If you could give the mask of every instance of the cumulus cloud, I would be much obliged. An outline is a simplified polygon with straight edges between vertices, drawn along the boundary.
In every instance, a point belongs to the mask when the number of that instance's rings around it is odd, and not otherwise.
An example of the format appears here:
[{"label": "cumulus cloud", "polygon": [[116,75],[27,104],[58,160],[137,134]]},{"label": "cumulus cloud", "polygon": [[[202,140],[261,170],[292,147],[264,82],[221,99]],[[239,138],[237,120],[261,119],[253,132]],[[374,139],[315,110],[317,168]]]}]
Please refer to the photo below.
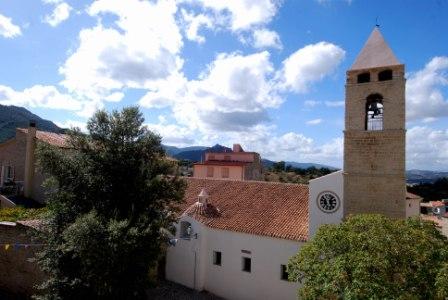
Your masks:
[{"label": "cumulus cloud", "polygon": [[407,114],[407,119],[411,121],[418,120],[434,120],[435,118],[446,117],[448,116],[448,100],[442,91],[443,87],[448,85],[448,57],[435,57],[428,62],[423,69],[409,75],[408,78],[406,88]]},{"label": "cumulus cloud", "polygon": [[307,100],[305,101],[304,102],[304,106],[307,108],[312,108],[317,106],[321,104],[321,101],[311,100]]},{"label": "cumulus cloud", "polygon": [[205,37],[199,34],[198,32],[202,27],[211,28],[213,23],[211,18],[204,14],[200,14],[194,15],[194,13],[187,12],[185,9],[181,9],[183,21],[185,22],[185,30],[187,39],[193,41],[200,43],[205,43]]},{"label": "cumulus cloud", "polygon": [[18,36],[21,35],[21,31],[20,27],[12,23],[12,19],[0,14],[0,35],[6,38],[13,38]]},{"label": "cumulus cloud", "polygon": [[62,122],[55,121],[54,123],[61,128],[68,128],[70,129],[75,128],[79,128],[81,131],[86,132],[87,132],[87,126],[86,122],[79,121],[73,120],[66,120]]},{"label": "cumulus cloud", "polygon": [[[79,46],[70,56],[58,71],[65,77],[61,84],[76,95],[97,101],[117,92],[126,87],[151,89],[156,88],[160,81],[165,80],[180,70],[183,62],[179,55],[182,44],[182,37],[175,19],[177,8],[174,0],[162,0],[155,2],[132,0],[123,1],[117,0],[97,0],[87,9],[90,15],[97,18],[98,23],[95,27],[82,29],[79,35]],[[104,15],[112,15],[118,18],[111,26],[105,26],[100,19]]]},{"label": "cumulus cloud", "polygon": [[266,29],[258,29],[253,32],[253,46],[256,48],[266,48],[270,47],[279,49],[283,48],[281,43],[280,38],[277,32]]},{"label": "cumulus cloud", "polygon": [[255,26],[262,25],[269,23],[276,14],[280,5],[280,1],[276,0],[231,0],[227,1],[215,0],[198,0],[204,8],[212,10],[220,21],[228,23],[232,31],[249,30]]},{"label": "cumulus cloud", "polygon": [[277,74],[280,88],[287,91],[292,91],[298,93],[308,92],[309,84],[323,79],[326,76],[332,73],[345,57],[345,51],[338,46],[327,42],[318,42],[320,43],[308,45],[296,51],[283,61],[283,67]]},{"label": "cumulus cloud", "polygon": [[55,27],[61,23],[69,18],[72,10],[71,6],[65,2],[61,0],[43,0],[44,3],[54,5],[54,8],[51,14],[46,15],[43,20],[46,23],[53,27]]},{"label": "cumulus cloud", "polygon": [[51,109],[60,109],[76,111],[82,109],[83,103],[66,94],[60,92],[56,87],[52,86],[35,85],[30,88],[27,88],[22,91],[17,91],[7,86],[0,85],[0,103],[6,105],[14,105],[32,107],[39,107]]},{"label": "cumulus cloud", "polygon": [[[156,91],[149,92],[138,102],[145,107],[156,107],[171,106],[175,117],[179,123],[194,129],[199,129],[204,133],[210,130],[235,131],[246,130],[258,124],[268,121],[269,119],[266,109],[272,107],[278,107],[282,101],[273,88],[273,84],[271,80],[274,70],[267,51],[244,56],[238,53],[219,54],[216,58],[196,80],[186,81],[179,78],[175,79],[176,85],[168,83]],[[174,87],[178,87],[177,91]]]},{"label": "cumulus cloud", "polygon": [[407,130],[407,169],[415,169],[448,170],[448,129],[437,130],[426,126],[415,126]]}]

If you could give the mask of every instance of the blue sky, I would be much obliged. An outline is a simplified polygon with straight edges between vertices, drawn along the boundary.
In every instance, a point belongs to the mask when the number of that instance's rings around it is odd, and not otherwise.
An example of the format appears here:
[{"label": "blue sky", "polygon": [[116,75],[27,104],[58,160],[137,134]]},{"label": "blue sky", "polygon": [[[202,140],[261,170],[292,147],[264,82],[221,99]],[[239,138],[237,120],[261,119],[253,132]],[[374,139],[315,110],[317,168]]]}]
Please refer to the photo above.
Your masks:
[{"label": "blue sky", "polygon": [[386,40],[400,61],[407,65],[407,168],[448,170],[448,13],[448,1],[424,1],[236,0],[166,0],[162,1],[116,0],[78,1],[62,0],[0,1],[0,104],[20,105],[64,127],[77,126],[84,127],[86,121],[97,108],[111,110],[130,105],[140,105],[149,127],[162,135],[164,144],[180,146],[241,143],[245,149],[259,152],[268,159],[323,163],[342,167],[345,71],[350,67],[373,28],[377,17]]}]

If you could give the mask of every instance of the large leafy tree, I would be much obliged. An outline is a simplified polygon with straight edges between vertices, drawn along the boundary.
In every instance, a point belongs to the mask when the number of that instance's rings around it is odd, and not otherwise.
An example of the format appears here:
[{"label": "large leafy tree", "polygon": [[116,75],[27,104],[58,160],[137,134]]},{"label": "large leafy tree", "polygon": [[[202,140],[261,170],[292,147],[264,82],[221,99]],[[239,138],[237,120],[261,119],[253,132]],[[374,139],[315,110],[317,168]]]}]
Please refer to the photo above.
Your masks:
[{"label": "large leafy tree", "polygon": [[448,295],[448,242],[446,237],[442,235],[432,222],[428,222],[417,219],[399,220],[394,220],[378,215],[358,215],[349,218],[339,225],[325,225],[320,227],[314,238],[302,247],[298,254],[291,258],[288,267],[290,279],[302,283],[299,293],[300,299],[446,299]]},{"label": "large leafy tree", "polygon": [[43,172],[50,178],[47,182],[51,191],[48,198],[48,207],[50,214],[43,231],[46,245],[38,257],[41,268],[49,275],[42,287],[44,294],[41,298],[46,299],[134,299],[145,298],[145,290],[148,284],[148,272],[155,264],[163,247],[164,241],[160,228],[169,228],[174,220],[173,208],[183,198],[184,182],[176,176],[170,176],[172,164],[165,159],[160,137],[147,130],[143,125],[144,119],[136,106],[109,113],[98,111],[87,123],[88,134],[84,134],[77,130],[70,131],[68,141],[69,149],[58,149],[48,145],[40,145],[38,149],[38,160]]}]

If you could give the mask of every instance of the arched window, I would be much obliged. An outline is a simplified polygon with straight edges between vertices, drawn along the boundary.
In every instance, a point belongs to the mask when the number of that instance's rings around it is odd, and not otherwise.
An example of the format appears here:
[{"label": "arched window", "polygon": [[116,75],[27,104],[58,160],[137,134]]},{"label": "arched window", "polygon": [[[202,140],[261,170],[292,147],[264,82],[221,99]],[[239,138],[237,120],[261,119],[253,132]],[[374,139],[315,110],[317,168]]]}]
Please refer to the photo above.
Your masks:
[{"label": "arched window", "polygon": [[383,81],[392,80],[392,76],[393,74],[392,70],[388,69],[389,70],[385,70],[378,73],[378,81]]},{"label": "arched window", "polygon": [[379,94],[373,94],[367,97],[366,106],[366,125],[365,127],[367,131],[383,130],[383,97]]},{"label": "arched window", "polygon": [[190,239],[192,234],[192,227],[190,223],[186,221],[181,221],[180,224],[180,238],[185,239]]},{"label": "arched window", "polygon": [[370,73],[368,72],[364,73],[362,73],[357,76],[357,83],[365,83],[370,82]]}]

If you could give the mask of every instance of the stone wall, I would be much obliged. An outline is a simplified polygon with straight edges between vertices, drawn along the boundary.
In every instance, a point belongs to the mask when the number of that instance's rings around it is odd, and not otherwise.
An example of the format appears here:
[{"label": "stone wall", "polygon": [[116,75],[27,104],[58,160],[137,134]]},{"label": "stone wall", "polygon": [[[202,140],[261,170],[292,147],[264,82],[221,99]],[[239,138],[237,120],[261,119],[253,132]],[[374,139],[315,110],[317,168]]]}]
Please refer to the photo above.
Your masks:
[{"label": "stone wall", "polygon": [[[30,236],[30,231],[35,230],[32,227],[20,223],[8,222],[0,222],[0,290],[4,290],[18,296],[28,297],[36,293],[35,286],[43,281],[44,275],[40,270],[34,260],[35,252],[38,247],[19,247],[15,248],[13,244],[29,244],[33,243]],[[5,250],[4,244],[10,244],[9,250]]]}]

